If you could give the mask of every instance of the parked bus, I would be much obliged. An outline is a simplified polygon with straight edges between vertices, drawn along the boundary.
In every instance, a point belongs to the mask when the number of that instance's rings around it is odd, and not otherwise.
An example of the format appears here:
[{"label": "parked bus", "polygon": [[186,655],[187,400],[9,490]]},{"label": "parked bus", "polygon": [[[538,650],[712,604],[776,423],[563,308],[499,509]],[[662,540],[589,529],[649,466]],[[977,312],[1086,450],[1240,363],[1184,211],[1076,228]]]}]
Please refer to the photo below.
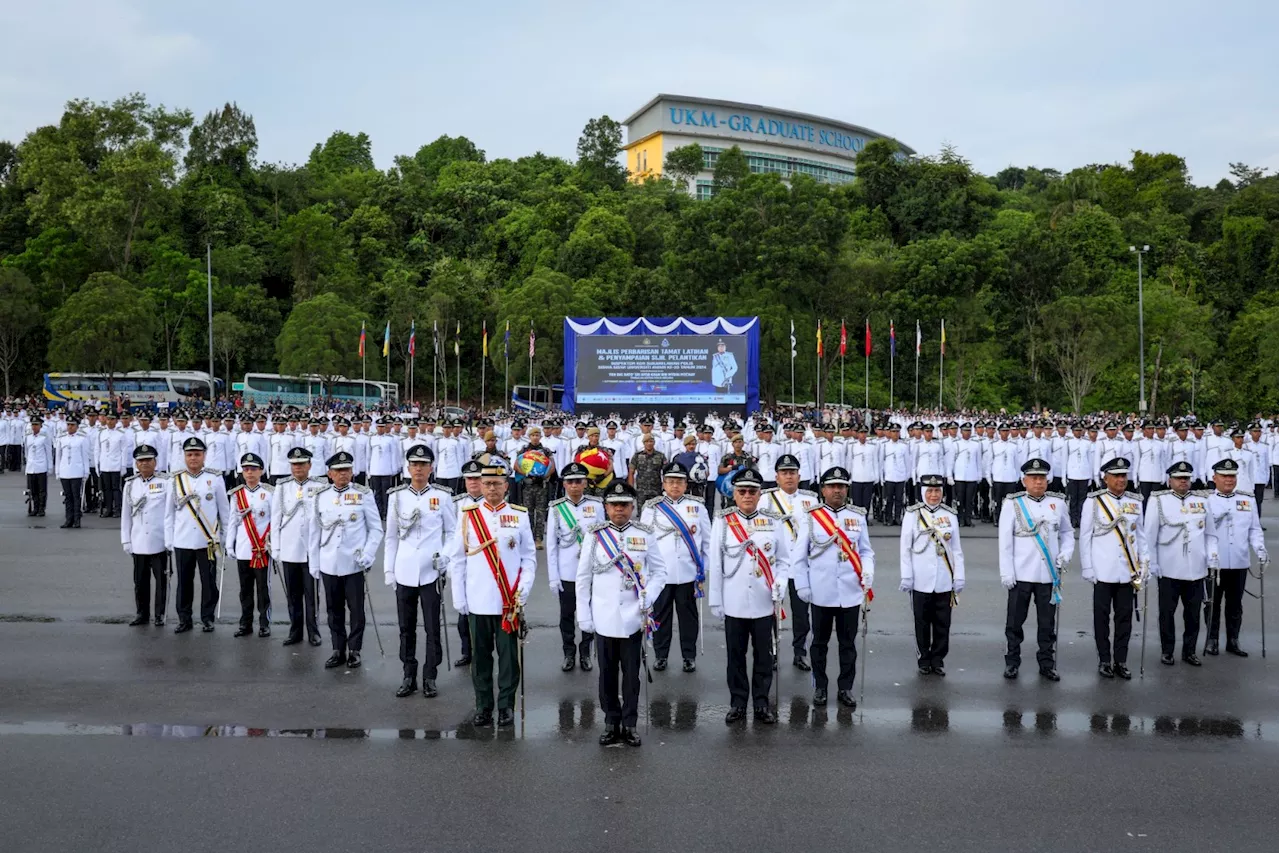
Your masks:
[{"label": "parked bus", "polygon": [[563,385],[556,385],[548,386],[539,386],[519,385],[513,386],[511,400],[513,411],[520,411],[529,412],[544,411],[550,408],[558,409],[561,405],[563,396]]},{"label": "parked bus", "polygon": [[222,392],[223,382],[202,371],[135,371],[114,374],[108,390],[108,375],[100,373],[79,373],[61,372],[45,374],[43,392],[49,407],[55,408],[74,402],[89,405],[108,402],[110,393],[128,399],[131,408],[154,408],[162,404],[173,406],[193,404],[208,404]]},{"label": "parked bus", "polygon": [[398,389],[395,383],[386,383],[369,380],[352,380],[341,376],[327,383],[319,376],[290,376],[260,373],[248,373],[244,375],[241,391],[246,404],[250,406],[265,405],[278,401],[284,405],[307,406],[316,398],[327,398],[371,406],[380,405],[384,400],[394,403],[398,401]]}]

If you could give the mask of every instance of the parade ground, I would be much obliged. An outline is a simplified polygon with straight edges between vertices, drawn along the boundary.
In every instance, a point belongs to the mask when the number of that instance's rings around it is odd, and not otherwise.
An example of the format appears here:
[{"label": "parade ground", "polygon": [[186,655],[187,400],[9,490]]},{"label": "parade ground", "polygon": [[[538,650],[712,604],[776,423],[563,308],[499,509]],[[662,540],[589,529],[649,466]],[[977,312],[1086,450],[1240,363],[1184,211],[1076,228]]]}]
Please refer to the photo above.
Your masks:
[{"label": "parade ground", "polygon": [[[6,852],[75,850],[666,851],[670,850],[1079,851],[1275,850],[1277,837],[1277,598],[1267,602],[1268,658],[1262,659],[1258,600],[1246,596],[1242,644],[1251,657],[1206,657],[1202,668],[1161,666],[1154,590],[1150,596],[1145,679],[1137,677],[1142,626],[1135,624],[1129,661],[1133,682],[1098,677],[1088,590],[1075,563],[1066,582],[1057,684],[1041,680],[1034,665],[1034,615],[1028,621],[1021,678],[1003,680],[1005,594],[997,578],[995,529],[964,530],[968,585],[955,612],[946,678],[917,675],[908,598],[898,591],[897,528],[872,527],[877,597],[871,612],[864,699],[857,710],[813,707],[811,677],[791,667],[789,624],[782,637],[779,725],[726,727],[724,632],[710,625],[696,673],[658,672],[642,697],[640,749],[602,748],[595,673],[562,673],[556,604],[541,564],[527,613],[533,626],[525,650],[525,712],[513,730],[472,729],[473,694],[467,670],[440,669],[438,699],[393,697],[401,676],[393,595],[375,565],[372,602],[386,656],[380,656],[372,625],[366,630],[363,668],[323,670],[326,645],[281,647],[286,634],[280,586],[273,578],[274,636],[232,638],[238,607],[235,570],[226,573],[221,622],[214,634],[175,634],[172,595],[166,628],[126,626],[133,613],[130,565],[119,544],[118,521],[85,515],[83,529],[63,531],[55,481],[46,518],[26,518],[19,474],[0,479],[0,820]],[[1273,496],[1265,503],[1268,550],[1278,554]],[[450,657],[458,656],[457,635],[450,624]]]}]

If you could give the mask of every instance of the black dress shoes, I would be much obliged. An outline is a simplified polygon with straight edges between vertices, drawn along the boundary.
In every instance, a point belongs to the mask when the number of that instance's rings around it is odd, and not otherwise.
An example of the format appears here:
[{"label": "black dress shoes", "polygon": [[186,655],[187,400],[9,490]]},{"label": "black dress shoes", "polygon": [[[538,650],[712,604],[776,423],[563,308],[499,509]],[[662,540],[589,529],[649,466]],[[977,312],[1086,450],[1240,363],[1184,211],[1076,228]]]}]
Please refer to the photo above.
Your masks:
[{"label": "black dress shoes", "polygon": [[667,659],[661,658],[657,660],[656,659],[653,669],[659,672],[665,671],[667,667]]},{"label": "black dress shoes", "polygon": [[1238,657],[1247,658],[1250,654],[1243,650],[1235,643],[1228,643],[1226,647],[1227,653]]},{"label": "black dress shoes", "polygon": [[298,636],[290,636],[281,644],[284,646],[291,646],[302,642],[302,637]]},{"label": "black dress shoes", "polygon": [[755,708],[753,715],[756,722],[773,725],[778,722],[777,716],[768,706]]},{"label": "black dress shoes", "polygon": [[1219,653],[1219,646],[1217,640],[1209,640],[1206,644],[1204,653],[1209,656],[1217,656]]},{"label": "black dress shoes", "polygon": [[438,690],[434,679],[428,679],[424,678],[422,691],[424,698],[436,698],[438,695]]},{"label": "black dress shoes", "polygon": [[354,669],[361,667],[361,659],[360,652],[354,651],[349,651],[346,662],[348,668]]},{"label": "black dress shoes", "polygon": [[932,673],[937,676],[941,677],[945,677],[946,673],[942,666],[933,666],[932,669]]},{"label": "black dress shoes", "polygon": [[814,693],[813,700],[813,704],[816,706],[825,706],[828,701],[828,694],[826,688],[817,688]]},{"label": "black dress shoes", "polygon": [[459,668],[468,667],[472,661],[471,655],[464,655],[454,661],[453,666]]},{"label": "black dress shoes", "polygon": [[562,663],[562,672],[571,672],[575,667],[575,662],[572,655],[566,655]]},{"label": "black dress shoes", "polygon": [[837,693],[837,701],[842,705],[856,710],[857,703],[849,690],[839,690]]},{"label": "black dress shoes", "polygon": [[621,732],[621,742],[630,747],[640,747],[642,742],[641,738],[633,729],[624,727]]},{"label": "black dress shoes", "polygon": [[1107,663],[1099,663],[1098,672],[1101,677],[1110,679],[1115,677],[1111,664]]},{"label": "black dress shoes", "polygon": [[471,720],[472,725],[478,727],[486,727],[493,724],[493,717],[491,709],[481,709],[474,714]]},{"label": "black dress shoes", "polygon": [[317,636],[311,636],[308,640],[310,646],[314,647],[318,647],[322,645],[321,637]]},{"label": "black dress shoes", "polygon": [[[1202,665],[1202,661],[1193,653],[1182,656],[1182,660],[1189,665],[1198,667]],[[1168,655],[1169,663],[1172,664],[1172,655]]]},{"label": "black dress shoes", "polygon": [[1124,680],[1132,680],[1132,673],[1125,664],[1115,664],[1113,667],[1113,671],[1116,676]]},{"label": "black dress shoes", "polygon": [[145,625],[150,621],[148,617],[142,616],[136,616],[132,621],[128,623],[130,627],[134,627],[138,626]]},{"label": "black dress shoes", "polygon": [[696,671],[696,665],[693,659],[683,659],[682,671],[685,673],[692,673]]},{"label": "black dress shoes", "polygon": [[[1163,654],[1160,659],[1160,661],[1163,665],[1172,666],[1175,664],[1174,656],[1171,654]],[[1184,662],[1186,659],[1184,656]]]},{"label": "black dress shoes", "polygon": [[1010,665],[1006,667],[1002,676],[1007,679],[1017,679],[1019,672],[1019,667]]},{"label": "black dress shoes", "polygon": [[416,694],[418,685],[415,678],[411,676],[404,678],[400,686],[395,693],[396,698],[404,698]]},{"label": "black dress shoes", "polygon": [[233,636],[237,638],[246,636],[252,634],[252,629],[245,626],[241,626],[234,632]]},{"label": "black dress shoes", "polygon": [[746,714],[745,708],[734,707],[726,714],[725,722],[728,726],[745,720]]},{"label": "black dress shoes", "polygon": [[269,627],[261,627],[258,632],[258,636],[261,638],[265,638],[271,636],[271,631]]},{"label": "black dress shoes", "polygon": [[514,725],[514,715],[512,709],[498,709],[497,724],[498,728],[510,727]]},{"label": "black dress shoes", "polygon": [[165,623],[164,617],[158,617],[154,619],[153,625],[157,627],[163,627]]},{"label": "black dress shoes", "polygon": [[592,669],[592,663],[589,656],[581,656],[579,659],[579,665],[581,670],[585,672],[590,672]]},{"label": "black dress shoes", "polygon": [[336,650],[325,662],[324,667],[327,669],[337,668],[343,666],[346,660],[346,657],[344,653]]},{"label": "black dress shoes", "polygon": [[1060,677],[1056,670],[1056,669],[1049,668],[1047,669],[1041,669],[1039,675],[1047,680],[1054,682],[1060,681]]},{"label": "black dress shoes", "polygon": [[60,529],[70,529],[73,525],[71,521],[67,521],[60,525]]},{"label": "black dress shoes", "polygon": [[600,736],[599,741],[600,745],[606,747],[613,746],[619,743],[622,739],[620,727],[611,726]]},{"label": "black dress shoes", "polygon": [[796,655],[793,660],[793,666],[803,672],[807,672],[811,671],[811,667],[803,655]]},{"label": "black dress shoes", "polygon": [[215,627],[213,623],[207,622],[203,622],[201,630],[205,633],[210,633],[214,631]]},{"label": "black dress shoes", "polygon": [[920,675],[932,675],[932,667],[927,665],[921,665],[917,668]]},{"label": "black dress shoes", "polygon": [[179,634],[185,633],[193,630],[193,623],[180,623],[176,627],[174,633]]}]

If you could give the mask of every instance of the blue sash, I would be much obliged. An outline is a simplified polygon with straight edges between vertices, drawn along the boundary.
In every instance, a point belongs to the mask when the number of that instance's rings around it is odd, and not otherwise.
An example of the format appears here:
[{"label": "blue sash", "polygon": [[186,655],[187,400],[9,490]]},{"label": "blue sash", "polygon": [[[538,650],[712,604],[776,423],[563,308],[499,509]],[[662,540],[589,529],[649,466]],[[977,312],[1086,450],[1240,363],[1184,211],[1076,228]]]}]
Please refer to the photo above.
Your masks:
[{"label": "blue sash", "polygon": [[[644,588],[644,583],[639,570],[632,559],[620,545],[611,529],[606,526],[595,532],[597,541],[610,559],[611,563],[616,566],[625,578],[629,578],[633,584],[632,590],[638,600]],[[653,631],[658,627],[658,622],[646,614],[642,612],[642,622],[646,634],[651,636]]]},{"label": "blue sash", "polygon": [[1019,497],[1014,500],[1021,510],[1029,530],[1031,530],[1046,562],[1052,579],[1053,587],[1051,603],[1056,605],[1062,601],[1060,578],[1045,542],[1025,505],[1023,497]]},{"label": "blue sash", "polygon": [[702,585],[705,580],[705,574],[704,563],[695,543],[691,532],[679,514],[675,510],[670,503],[663,499],[657,505],[657,509],[670,521],[688,549],[694,560],[697,571],[695,578],[696,583],[695,592],[695,597],[703,597]]}]

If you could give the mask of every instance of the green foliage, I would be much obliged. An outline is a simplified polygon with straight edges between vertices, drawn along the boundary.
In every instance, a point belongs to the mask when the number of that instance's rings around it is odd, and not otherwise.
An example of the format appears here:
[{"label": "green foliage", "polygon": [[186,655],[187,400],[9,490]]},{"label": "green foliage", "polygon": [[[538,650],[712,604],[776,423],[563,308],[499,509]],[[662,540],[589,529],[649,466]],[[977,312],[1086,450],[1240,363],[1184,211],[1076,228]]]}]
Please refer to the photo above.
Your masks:
[{"label": "green foliage", "polygon": [[622,126],[608,116],[589,119],[577,144],[578,167],[588,186],[603,186],[617,190],[622,188],[626,180],[626,169],[617,159],[622,147]]},{"label": "green foliage", "polygon": [[54,316],[51,325],[51,340],[48,359],[51,369],[92,371],[113,374],[143,367],[152,347],[154,328],[154,311],[149,297],[126,279],[110,273],[93,273],[80,289],[67,300]]},{"label": "green foliage", "polygon": [[677,147],[668,152],[665,158],[663,168],[664,174],[682,187],[687,186],[692,179],[702,170],[704,161],[702,146],[696,142],[686,145]]},{"label": "green foliage", "polygon": [[713,173],[713,180],[717,189],[735,189],[750,173],[749,164],[746,156],[738,145],[734,145],[718,155]]},{"label": "green foliage", "polygon": [[300,303],[290,313],[276,342],[276,346],[281,372],[291,375],[314,374],[329,378],[345,375],[359,375],[360,362],[357,347],[361,322],[368,319],[333,293],[326,293]]},{"label": "green foliage", "polygon": [[15,365],[23,361],[27,354],[27,343],[40,325],[40,312],[35,288],[25,274],[13,267],[0,267],[0,369],[3,373],[6,397],[11,393],[10,374]]}]

